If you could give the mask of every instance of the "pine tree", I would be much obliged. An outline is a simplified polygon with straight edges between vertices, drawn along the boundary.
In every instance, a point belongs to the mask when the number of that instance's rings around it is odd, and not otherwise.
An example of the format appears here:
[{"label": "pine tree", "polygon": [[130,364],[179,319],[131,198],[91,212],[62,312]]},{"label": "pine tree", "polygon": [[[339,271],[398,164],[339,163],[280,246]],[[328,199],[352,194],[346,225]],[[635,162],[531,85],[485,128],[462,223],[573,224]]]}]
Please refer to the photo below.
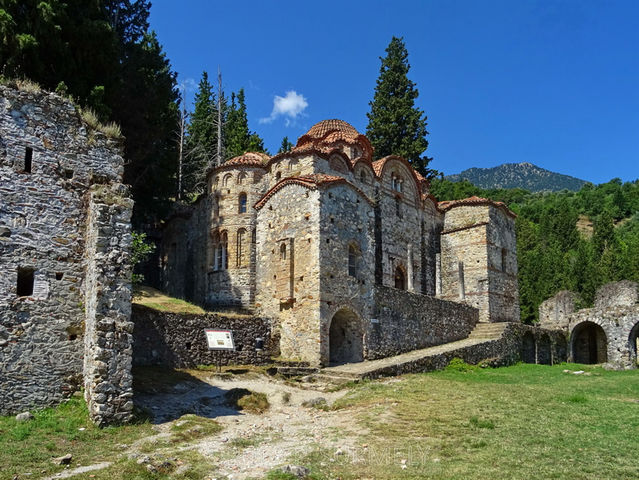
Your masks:
[{"label": "pine tree", "polygon": [[369,104],[371,109],[367,116],[369,120],[367,128],[367,135],[375,150],[377,159],[392,154],[403,156],[418,171],[424,175],[433,176],[433,172],[426,167],[432,159],[423,155],[428,146],[427,133],[427,118],[423,111],[415,106],[415,100],[419,94],[415,84],[407,76],[410,66],[408,62],[408,53],[402,38],[393,37],[386,50],[386,57],[380,57],[381,63],[380,74],[377,81],[374,98]]},{"label": "pine tree", "polygon": [[282,142],[280,147],[278,151],[278,153],[290,152],[294,145],[289,140],[288,136],[285,136],[282,140]]}]

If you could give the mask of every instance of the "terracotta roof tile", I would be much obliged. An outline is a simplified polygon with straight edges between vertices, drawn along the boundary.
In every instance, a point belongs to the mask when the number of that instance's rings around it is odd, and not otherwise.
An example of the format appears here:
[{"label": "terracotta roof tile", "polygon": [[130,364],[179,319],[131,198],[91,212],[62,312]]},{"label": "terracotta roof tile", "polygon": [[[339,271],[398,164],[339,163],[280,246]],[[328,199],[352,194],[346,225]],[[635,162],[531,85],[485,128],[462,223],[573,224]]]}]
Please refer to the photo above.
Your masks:
[{"label": "terracotta roof tile", "polygon": [[237,156],[227,161],[222,165],[253,165],[262,166],[270,160],[270,156],[264,153],[256,152],[247,152],[242,155]]},{"label": "terracotta roof tile", "polygon": [[437,203],[437,207],[442,211],[446,211],[459,206],[481,206],[485,205],[492,206],[503,209],[509,216],[516,217],[516,214],[507,207],[505,203],[481,197],[473,196],[468,198],[450,201],[442,201]]}]

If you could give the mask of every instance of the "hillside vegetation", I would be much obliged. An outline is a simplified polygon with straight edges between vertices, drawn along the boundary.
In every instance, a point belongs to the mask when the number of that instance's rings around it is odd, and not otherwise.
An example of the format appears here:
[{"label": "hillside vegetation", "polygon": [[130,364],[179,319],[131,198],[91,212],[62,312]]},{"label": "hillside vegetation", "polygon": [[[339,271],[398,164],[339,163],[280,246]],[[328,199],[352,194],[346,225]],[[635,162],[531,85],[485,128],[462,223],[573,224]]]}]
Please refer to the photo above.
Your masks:
[{"label": "hillside vegetation", "polygon": [[578,191],[588,182],[574,177],[550,171],[532,164],[524,162],[525,163],[509,163],[490,168],[472,168],[462,171],[461,173],[447,176],[446,180],[457,181],[466,180],[479,187],[488,189],[495,188],[509,189],[514,188],[522,188],[532,192],[571,190]]},{"label": "hillside vegetation", "polygon": [[432,193],[440,200],[453,200],[475,195],[505,202],[518,216],[516,221],[519,274],[520,304],[523,321],[534,322],[537,318],[539,304],[563,288],[580,293],[583,306],[591,306],[596,289],[607,282],[628,279],[639,281],[639,180],[624,183],[617,178],[598,186],[587,183],[577,192],[532,193],[522,189],[482,189],[467,181],[453,182],[436,178],[432,183]]}]

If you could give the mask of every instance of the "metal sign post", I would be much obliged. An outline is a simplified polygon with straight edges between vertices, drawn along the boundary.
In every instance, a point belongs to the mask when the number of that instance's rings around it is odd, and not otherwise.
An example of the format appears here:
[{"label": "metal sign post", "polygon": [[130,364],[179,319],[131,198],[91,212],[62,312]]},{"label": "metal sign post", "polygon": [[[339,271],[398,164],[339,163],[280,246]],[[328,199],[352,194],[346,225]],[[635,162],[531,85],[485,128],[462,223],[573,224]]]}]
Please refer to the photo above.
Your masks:
[{"label": "metal sign post", "polygon": [[209,350],[215,350],[219,352],[216,354],[217,368],[217,372],[221,373],[221,351],[234,351],[235,349],[232,331],[230,330],[208,329],[204,329]]}]

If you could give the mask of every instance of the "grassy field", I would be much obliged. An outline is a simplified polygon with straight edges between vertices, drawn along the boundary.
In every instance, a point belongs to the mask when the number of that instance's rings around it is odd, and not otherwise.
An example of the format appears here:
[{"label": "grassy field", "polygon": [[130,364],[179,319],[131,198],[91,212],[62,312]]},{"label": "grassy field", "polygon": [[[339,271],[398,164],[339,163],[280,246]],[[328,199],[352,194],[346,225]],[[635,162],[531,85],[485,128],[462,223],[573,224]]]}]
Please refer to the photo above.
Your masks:
[{"label": "grassy field", "polygon": [[[349,392],[332,407],[355,419],[361,432],[339,456],[318,444],[313,452],[287,461],[309,467],[314,479],[350,478],[401,479],[425,478],[442,479],[632,479],[639,477],[636,437],[639,432],[639,371],[609,372],[598,367],[569,364],[556,366],[520,365],[496,369],[481,369],[458,363],[444,371],[364,383],[349,387]],[[115,462],[107,469],[85,473],[73,479],[139,479],[156,480],[172,478],[200,480],[214,477],[215,465],[191,450],[183,450],[180,446],[221,431],[213,420],[188,415],[171,428],[169,437],[151,442],[143,439],[155,433],[150,424],[143,422],[124,427],[97,429],[88,420],[84,403],[79,396],[58,407],[35,412],[35,421],[17,423],[13,417],[0,417],[0,480],[38,478],[64,469],[51,463],[51,459],[69,453],[73,455],[72,467],[106,461]],[[125,456],[137,440],[141,454],[170,456],[172,467],[167,470],[148,471],[147,466]],[[294,478],[274,470],[267,477],[273,480]],[[340,437],[340,424],[327,434]],[[190,465],[189,470],[175,469],[182,464]],[[578,375],[571,373],[579,370],[586,372]]]},{"label": "grassy field", "polygon": [[[636,457],[639,428],[639,371],[609,372],[597,367],[570,364],[553,366],[519,364],[510,368],[482,369],[460,366],[440,372],[406,376],[400,381],[387,383],[371,382],[358,386],[338,404],[338,408],[356,408],[362,412],[359,421],[369,432],[359,440],[359,447],[338,456],[319,448],[313,454],[296,460],[310,467],[314,478],[379,478],[488,479],[635,479],[639,477],[639,464]],[[276,472],[271,472],[270,479],[288,478]],[[585,374],[564,373],[565,368],[573,371],[586,370]]]}]

